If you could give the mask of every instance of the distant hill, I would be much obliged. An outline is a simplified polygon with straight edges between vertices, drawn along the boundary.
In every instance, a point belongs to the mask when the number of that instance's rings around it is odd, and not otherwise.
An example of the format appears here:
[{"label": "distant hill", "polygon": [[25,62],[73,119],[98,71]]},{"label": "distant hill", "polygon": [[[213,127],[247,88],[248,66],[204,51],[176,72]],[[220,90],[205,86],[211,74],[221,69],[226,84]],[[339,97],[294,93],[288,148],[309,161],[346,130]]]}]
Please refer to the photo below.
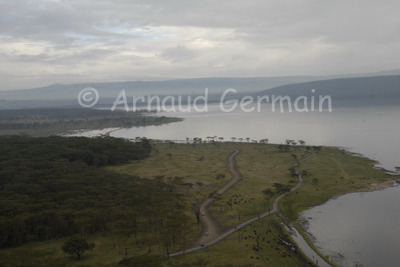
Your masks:
[{"label": "distant hill", "polygon": [[[372,77],[362,82],[365,77],[357,78],[353,77],[368,76],[378,76],[377,73],[347,75],[325,76],[284,76],[280,77],[212,78],[179,79],[160,81],[136,81],[101,83],[67,84],[55,84],[39,88],[8,91],[0,91],[0,109],[40,108],[43,107],[74,107],[78,106],[77,97],[79,92],[83,89],[88,87],[92,87],[98,90],[100,98],[99,105],[108,106],[115,100],[121,90],[125,88],[127,96],[161,95],[193,95],[204,94],[205,88],[208,88],[211,101],[212,100],[218,99],[220,94],[227,88],[235,88],[241,96],[267,90],[278,90],[283,93],[298,94],[303,94],[312,87],[319,90],[317,93],[322,93],[326,90],[333,94],[332,90],[334,90],[338,97],[358,97],[358,94],[365,94],[372,93],[376,88],[385,87],[384,95],[385,94],[394,92],[387,92],[387,88],[393,88],[399,82],[393,80],[396,75],[400,75],[400,70],[383,72],[378,73],[381,78]],[[366,88],[365,90],[356,89],[361,87]],[[348,81],[342,86],[342,81]],[[268,91],[269,94],[275,91]],[[343,89],[351,87],[353,89]],[[325,79],[328,83],[324,83]],[[347,78],[350,76],[354,78]]]},{"label": "distant hill", "polygon": [[205,87],[209,89],[209,93],[219,94],[228,88],[234,88],[242,92],[254,92],[286,84],[303,82],[315,80],[319,80],[319,77],[309,76],[291,76],[289,77],[273,77],[269,78],[259,77],[237,78],[207,78],[185,79],[158,81],[137,81],[98,83],[70,84],[55,84],[39,88],[8,91],[0,91],[0,100],[58,100],[75,99],[80,91],[87,87],[92,87],[97,89],[102,98],[116,98],[121,89],[125,89],[127,94],[132,95],[139,95],[158,94],[165,95],[174,94],[172,95],[181,94],[187,95],[194,94],[204,94]]},{"label": "distant hill", "polygon": [[[309,96],[313,95],[317,96],[322,95],[329,95],[336,106],[358,106],[373,105],[377,106],[386,105],[400,105],[400,75],[395,75],[391,76],[386,76],[351,78],[346,78],[316,81],[287,85],[276,87],[268,90],[264,90],[253,95],[256,96],[271,95],[290,96],[293,100],[299,96]],[[310,92],[315,88],[315,93]]]}]

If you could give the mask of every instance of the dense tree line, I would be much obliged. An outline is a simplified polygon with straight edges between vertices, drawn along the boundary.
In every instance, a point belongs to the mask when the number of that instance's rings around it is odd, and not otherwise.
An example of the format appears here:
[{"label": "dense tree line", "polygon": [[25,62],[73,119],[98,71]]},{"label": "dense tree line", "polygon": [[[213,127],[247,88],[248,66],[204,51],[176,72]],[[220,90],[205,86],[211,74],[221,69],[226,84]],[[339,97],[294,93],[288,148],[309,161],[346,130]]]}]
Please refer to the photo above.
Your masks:
[{"label": "dense tree line", "polygon": [[115,173],[107,170],[105,166],[125,163],[131,160],[140,160],[148,157],[151,151],[151,146],[147,139],[134,143],[120,139],[107,137],[91,139],[79,137],[69,138],[56,137],[38,138],[6,137],[0,139],[0,248],[15,246],[31,241],[46,240],[53,238],[78,234],[89,234],[106,231],[111,231],[115,233],[140,237],[150,232],[165,243],[166,248],[173,246],[178,240],[183,238],[182,226],[188,221],[183,212],[181,196],[176,193],[173,185],[167,184],[161,179],[149,180]]},{"label": "dense tree line", "polygon": [[5,130],[27,130],[31,129],[35,130],[44,129],[49,129],[53,128],[62,132],[70,130],[85,129],[96,129],[116,127],[135,127],[153,125],[158,125],[173,122],[180,121],[180,119],[175,118],[171,118],[163,116],[159,117],[153,116],[134,116],[130,117],[106,117],[102,118],[80,119],[79,118],[66,120],[37,121],[31,120],[20,122],[0,122],[0,129]]},{"label": "dense tree line", "polygon": [[80,118],[103,117],[111,117],[132,116],[136,115],[138,116],[142,113],[147,112],[144,110],[140,110],[136,112],[128,112],[115,110],[115,111],[97,109],[77,108],[34,108],[30,109],[3,110],[0,110],[0,120],[7,120],[9,121],[25,119],[71,119]]},{"label": "dense tree line", "polygon": [[46,136],[64,133],[72,130],[93,129],[99,129],[119,127],[135,127],[153,125],[159,125],[174,122],[181,121],[181,119],[162,116],[146,116],[155,112],[152,112],[143,110],[135,112],[117,111],[74,108],[50,108],[46,109],[33,109],[11,110],[0,110],[0,135],[19,135],[42,136]]}]

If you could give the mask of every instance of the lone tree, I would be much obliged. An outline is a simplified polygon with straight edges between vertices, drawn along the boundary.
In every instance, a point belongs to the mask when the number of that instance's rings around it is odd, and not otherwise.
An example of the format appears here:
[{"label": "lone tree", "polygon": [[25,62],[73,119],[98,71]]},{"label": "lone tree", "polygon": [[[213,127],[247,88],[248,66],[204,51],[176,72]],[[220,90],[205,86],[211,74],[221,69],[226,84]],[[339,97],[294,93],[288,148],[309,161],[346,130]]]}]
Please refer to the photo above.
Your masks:
[{"label": "lone tree", "polygon": [[263,192],[265,196],[267,201],[268,211],[270,214],[270,206],[269,204],[270,200],[274,194],[273,190],[270,188],[266,188],[268,189],[263,190]]},{"label": "lone tree", "polygon": [[217,174],[216,177],[217,180],[224,179],[225,178],[225,174]]},{"label": "lone tree", "polygon": [[67,240],[61,248],[64,252],[69,254],[72,255],[76,255],[78,260],[79,259],[80,259],[82,254],[87,250],[92,249],[95,247],[95,243],[88,243],[82,235],[74,235],[68,240]]},{"label": "lone tree", "polygon": [[290,190],[291,190],[289,185],[285,185],[280,183],[274,183],[273,186],[276,190],[276,192],[280,194],[284,194],[290,192]]},{"label": "lone tree", "polygon": [[303,140],[298,140],[299,143],[303,146],[304,146],[306,142]]}]

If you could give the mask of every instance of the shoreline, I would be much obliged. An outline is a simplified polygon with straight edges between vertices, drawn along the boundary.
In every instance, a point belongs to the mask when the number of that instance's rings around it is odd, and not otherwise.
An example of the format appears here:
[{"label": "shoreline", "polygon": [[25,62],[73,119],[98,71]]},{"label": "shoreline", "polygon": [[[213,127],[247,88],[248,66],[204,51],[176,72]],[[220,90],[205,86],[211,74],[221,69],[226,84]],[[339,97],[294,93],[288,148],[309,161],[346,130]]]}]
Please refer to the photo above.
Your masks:
[{"label": "shoreline", "polygon": [[325,147],[335,148],[342,151],[347,154],[353,156],[359,157],[371,160],[371,161],[375,162],[372,166],[373,168],[384,171],[386,173],[392,175],[397,175],[397,174],[394,170],[390,170],[380,166],[377,166],[382,164],[377,160],[365,155],[361,153],[351,151],[350,152],[351,148],[338,146],[327,146]]},{"label": "shoreline", "polygon": [[67,133],[63,133],[59,135],[61,136],[66,137],[85,137],[92,138],[102,136],[109,136],[112,132],[123,129],[123,127],[111,127],[113,128],[93,129],[86,129],[72,130]]},{"label": "shoreline", "polygon": [[[306,210],[305,211],[325,204],[329,201],[345,195],[356,193],[364,193],[362,192],[368,193],[366,192],[382,191],[388,188],[390,188],[400,186],[400,183],[396,182],[396,180],[400,182],[400,177],[399,178],[393,177],[394,178],[380,183],[374,184],[370,184],[370,186],[375,186],[371,188],[360,189],[355,191],[354,191],[343,193],[338,194],[334,195],[327,200],[320,204],[311,206]],[[395,172],[388,173],[383,170],[387,170],[383,168],[374,168],[376,169],[380,170],[389,175],[398,176],[397,174],[392,174]]]},{"label": "shoreline", "polygon": [[[331,263],[332,255],[326,255],[322,253],[322,248],[318,248],[316,245],[317,239],[309,230],[309,221],[311,220],[304,216],[303,213],[312,209],[313,208],[321,206],[332,200],[334,200],[342,196],[350,194],[368,192],[382,191],[389,188],[396,187],[400,185],[400,179],[398,174],[393,171],[388,170],[382,167],[375,166],[380,163],[379,162],[366,156],[362,154],[350,151],[346,148],[337,146],[321,146],[326,147],[340,151],[354,157],[359,157],[370,160],[375,163],[369,166],[369,167],[380,171],[384,174],[391,175],[388,180],[378,183],[374,183],[368,184],[368,188],[366,188],[344,193],[336,194],[330,197],[325,201],[317,205],[310,206],[305,210],[299,213],[299,218],[293,222],[294,226],[307,244],[310,247],[318,254],[324,258],[328,259]],[[334,262],[332,263],[335,265],[337,264]]]},{"label": "shoreline", "polygon": [[[311,206],[307,209],[299,213],[299,217],[295,222],[300,229],[298,229],[299,234],[303,236],[304,239],[308,245],[325,257],[329,259],[330,262],[334,254],[323,254],[321,247],[317,248],[316,244],[318,239],[309,231],[310,229],[309,222],[311,218],[303,216],[303,213],[308,211],[316,207],[324,205],[330,201],[335,200],[343,196],[351,194],[360,193],[366,193],[370,192],[383,191],[389,188],[398,187],[400,184],[400,180],[399,176],[396,172],[385,169],[386,168],[376,166],[379,162],[366,156],[359,153],[352,152],[342,147],[329,146],[330,148],[334,148],[339,150],[351,156],[359,157],[371,160],[376,163],[370,166],[370,167],[374,169],[379,170],[384,173],[392,176],[386,181],[378,183],[373,183],[369,184],[369,188],[361,189],[350,192],[342,193],[334,195],[327,200],[322,203],[317,205]],[[335,265],[337,263],[333,262]]]},{"label": "shoreline", "polygon": [[377,185],[382,187],[379,187],[340,194],[334,196],[320,205],[316,205],[300,213],[300,217],[294,222],[298,227],[297,229],[299,233],[308,244],[310,246],[318,253],[319,253],[326,258],[336,266],[340,266],[341,262],[344,261],[355,260],[348,257],[343,256],[339,250],[326,249],[323,245],[317,243],[319,239],[311,232],[310,220],[311,221],[315,218],[311,217],[305,217],[304,213],[316,207],[319,207],[326,204],[329,201],[338,199],[338,198],[346,195],[353,194],[383,191],[387,189],[400,186],[400,184],[392,180],[384,182]]},{"label": "shoreline", "polygon": [[317,239],[309,230],[309,219],[303,216],[302,213],[323,205],[332,200],[338,199],[338,198],[349,194],[362,193],[374,192],[379,191],[383,191],[386,189],[400,186],[400,184],[391,179],[387,181],[377,184],[375,188],[363,189],[351,192],[339,194],[333,196],[326,201],[320,204],[309,207],[308,209],[301,212],[299,218],[295,222],[299,227],[301,229],[297,229],[300,235],[302,235],[307,244],[313,248],[313,250],[325,257],[327,257],[330,261],[330,255],[324,255],[321,251],[321,249],[316,246]]}]

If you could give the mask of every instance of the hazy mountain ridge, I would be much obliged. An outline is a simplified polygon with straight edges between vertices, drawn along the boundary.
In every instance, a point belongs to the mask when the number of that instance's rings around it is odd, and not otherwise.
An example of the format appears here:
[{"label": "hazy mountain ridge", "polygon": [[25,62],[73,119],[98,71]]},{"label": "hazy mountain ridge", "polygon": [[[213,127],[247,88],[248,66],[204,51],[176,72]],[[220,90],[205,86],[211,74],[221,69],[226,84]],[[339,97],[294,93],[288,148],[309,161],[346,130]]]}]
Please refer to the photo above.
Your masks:
[{"label": "hazy mountain ridge", "polygon": [[311,95],[311,89],[316,89],[315,94],[331,95],[335,100],[339,100],[343,103],[362,100],[386,102],[396,103],[396,99],[400,99],[400,75],[390,75],[400,73],[397,69],[393,71],[380,72],[381,76],[372,76],[378,73],[348,75],[326,76],[299,76],[277,77],[219,78],[204,78],[158,81],[142,81],[99,83],[69,84],[70,85],[58,84],[38,88],[10,91],[0,91],[0,109],[36,108],[41,107],[69,107],[78,106],[77,96],[82,89],[92,87],[99,91],[99,105],[108,105],[114,101],[123,88],[128,96],[141,96],[154,94],[159,95],[204,95],[205,89],[209,90],[210,99],[215,101],[226,88],[233,88],[238,91],[238,95],[283,95],[298,96],[303,95],[307,96]]},{"label": "hazy mountain ridge", "polygon": [[204,93],[205,88],[208,88],[210,93],[221,93],[228,88],[234,88],[243,93],[255,92],[269,89],[289,84],[295,84],[313,81],[334,79],[339,78],[379,76],[400,75],[400,70],[392,70],[374,73],[350,74],[327,76],[295,76],[261,77],[220,77],[181,79],[176,79],[157,81],[130,81],[118,82],[96,83],[64,84],[55,84],[38,88],[6,91],[0,91],[0,100],[55,100],[76,99],[78,93],[83,89],[87,87],[92,87],[98,90],[101,98],[115,98],[123,88],[129,93],[137,95],[158,94],[199,94]]},{"label": "hazy mountain ridge", "polygon": [[[281,86],[267,90],[262,91],[257,93],[256,96],[271,95],[289,96],[293,98],[300,96],[309,96],[313,95],[317,96],[322,95],[329,95],[337,104],[341,105],[395,105],[400,103],[400,75],[395,75],[391,76],[363,77],[334,79],[328,80],[307,82],[298,84],[294,84]],[[315,93],[311,93],[314,88]]]},{"label": "hazy mountain ridge", "polygon": [[243,92],[256,92],[262,90],[267,89],[286,84],[310,81],[320,79],[319,77],[313,76],[291,76],[289,77],[273,77],[269,78],[259,77],[237,78],[206,78],[184,79],[157,81],[137,81],[98,83],[68,84],[55,84],[39,88],[8,91],[0,91],[0,100],[48,100],[71,99],[75,99],[81,90],[88,87],[92,87],[98,90],[101,98],[116,98],[119,92],[124,89],[130,95],[167,94],[175,95],[178,94],[204,94],[205,89],[208,88],[210,93],[221,93],[228,88],[234,88]]}]

